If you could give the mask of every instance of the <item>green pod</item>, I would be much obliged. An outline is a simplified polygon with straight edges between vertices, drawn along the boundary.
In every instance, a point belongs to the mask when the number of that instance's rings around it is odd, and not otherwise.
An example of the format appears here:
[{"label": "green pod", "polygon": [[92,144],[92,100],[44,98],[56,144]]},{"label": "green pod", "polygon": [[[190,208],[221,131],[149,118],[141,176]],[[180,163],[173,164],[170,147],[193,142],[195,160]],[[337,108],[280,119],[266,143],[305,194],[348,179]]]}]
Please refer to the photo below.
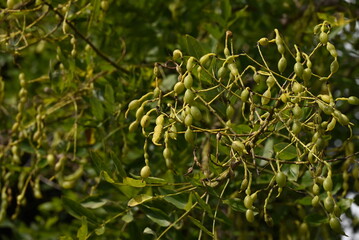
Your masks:
[{"label": "green pod", "polygon": [[309,68],[305,68],[303,71],[302,77],[305,82],[309,81],[311,79],[312,73],[311,69]]},{"label": "green pod", "polygon": [[190,89],[192,87],[193,83],[193,78],[191,74],[189,73],[184,79],[184,84],[185,88]]},{"label": "green pod", "polygon": [[348,99],[348,103],[354,105],[359,105],[359,98],[355,96],[350,96]]},{"label": "green pod", "polygon": [[185,137],[184,135],[186,141],[189,143],[193,144],[194,142],[194,136],[193,132],[190,127],[187,127],[187,129],[185,133]]},{"label": "green pod", "polygon": [[271,90],[269,87],[263,94],[263,96],[261,98],[261,103],[262,105],[266,105],[270,102],[271,98],[270,100],[271,96]]},{"label": "green pod", "polygon": [[295,73],[298,77],[302,78],[303,70],[304,70],[303,66],[300,62],[296,62],[294,66],[294,71]]},{"label": "green pod", "polygon": [[181,94],[184,90],[185,88],[185,86],[183,82],[177,82],[174,86],[174,90],[177,95]]},{"label": "green pod", "polygon": [[339,65],[337,59],[336,59],[331,63],[330,68],[331,73],[334,73],[338,71],[339,67]]},{"label": "green pod", "polygon": [[190,112],[194,120],[195,119],[196,121],[200,121],[202,118],[202,114],[198,107],[194,106],[191,106]]},{"label": "green pod", "polygon": [[319,38],[320,42],[324,45],[327,44],[328,40],[328,34],[324,32],[321,32],[319,36]]},{"label": "green pod", "polygon": [[278,69],[280,73],[283,73],[285,70],[287,66],[287,61],[285,57],[283,55],[280,60],[278,62]]},{"label": "green pod", "polygon": [[194,94],[191,89],[187,89],[185,92],[184,97],[184,102],[190,105],[192,105],[192,104],[194,100]]},{"label": "green pod", "polygon": [[247,101],[249,96],[249,92],[248,88],[245,88],[241,93],[241,97],[240,95],[242,102],[246,102]]},{"label": "green pod", "polygon": [[190,57],[187,62],[186,67],[186,68],[188,72],[191,72],[195,64],[194,61],[194,57]]},{"label": "green pod", "polygon": [[235,111],[232,105],[230,104],[229,103],[226,109],[226,115],[228,119],[232,119],[232,118],[234,115]]},{"label": "green pod", "polygon": [[286,181],[287,177],[283,172],[278,172],[276,175],[276,179],[275,177],[276,182],[278,185],[278,187],[282,188],[286,185]]}]

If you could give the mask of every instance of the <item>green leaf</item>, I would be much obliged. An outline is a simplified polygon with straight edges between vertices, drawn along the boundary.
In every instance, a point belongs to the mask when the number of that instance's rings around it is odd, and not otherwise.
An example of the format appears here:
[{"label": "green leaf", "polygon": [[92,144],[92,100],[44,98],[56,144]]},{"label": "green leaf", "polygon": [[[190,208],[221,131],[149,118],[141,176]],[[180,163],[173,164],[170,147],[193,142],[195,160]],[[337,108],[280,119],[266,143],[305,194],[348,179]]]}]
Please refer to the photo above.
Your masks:
[{"label": "green leaf", "polygon": [[105,87],[105,91],[104,95],[105,101],[107,101],[109,103],[113,104],[115,103],[114,92],[114,91],[111,85],[110,84],[106,84]]},{"label": "green leaf", "polygon": [[155,223],[162,227],[166,227],[170,225],[171,223],[168,217],[168,214],[159,209],[151,207],[144,207],[143,210],[148,218],[154,222]]},{"label": "green leaf", "polygon": [[272,157],[274,152],[273,151],[274,140],[273,138],[269,138],[265,143],[262,156],[266,158],[270,158]]},{"label": "green leaf", "polygon": [[86,217],[83,216],[81,219],[81,221],[82,223],[80,228],[78,229],[77,234],[77,238],[80,240],[86,240],[86,237],[88,233],[88,228],[87,221]]},{"label": "green leaf", "polygon": [[307,215],[304,219],[304,221],[310,225],[315,226],[319,226],[324,223],[327,223],[328,221],[328,217],[324,215],[321,215],[314,213],[312,214]]},{"label": "green leaf", "polygon": [[224,203],[228,205],[235,211],[242,212],[246,212],[247,209],[246,208],[244,205],[243,200],[238,198],[229,198],[231,199],[227,199],[223,201]]},{"label": "green leaf", "polygon": [[185,38],[188,55],[193,56],[198,59],[202,56],[203,56],[205,52],[202,47],[202,46],[198,41],[198,40],[189,35],[186,35]]},{"label": "green leaf", "polygon": [[141,188],[146,186],[146,182],[142,180],[139,180],[128,177],[124,177],[126,178],[123,178],[123,184],[126,185],[134,187]]},{"label": "green leaf", "polygon": [[89,210],[81,205],[81,204],[75,201],[68,198],[63,198],[63,202],[64,206],[68,213],[75,217],[79,219],[83,217],[84,215],[87,219],[87,220],[93,224],[97,224],[98,222],[98,220],[94,213]]},{"label": "green leaf", "polygon": [[96,98],[96,97],[92,97],[89,99],[91,107],[91,111],[94,116],[97,120],[102,121],[104,117],[104,109],[102,104],[99,99]]},{"label": "green leaf", "polygon": [[343,212],[344,212],[351,207],[352,203],[358,198],[359,198],[359,195],[358,195],[353,199],[349,199],[343,198],[339,200],[338,205],[342,211]]},{"label": "green leaf", "polygon": [[212,210],[210,206],[201,198],[197,192],[194,192],[194,195],[197,202],[199,203],[200,207],[208,213],[210,217],[213,216]]},{"label": "green leaf", "polygon": [[203,225],[200,221],[196,219],[191,216],[188,216],[189,219],[198,227],[205,233],[211,237],[212,238],[215,236],[204,226]]},{"label": "green leaf", "polygon": [[102,171],[109,172],[110,172],[109,161],[105,161],[103,156],[98,152],[92,151],[90,151],[90,157],[96,170],[98,174],[101,174]]},{"label": "green leaf", "polygon": [[186,205],[188,201],[188,199],[183,195],[185,194],[176,194],[176,191],[174,191],[166,189],[159,189],[161,194],[164,195],[164,200],[170,203],[176,207],[180,209],[185,209]]},{"label": "green leaf", "polygon": [[289,172],[288,179],[291,181],[296,181],[298,180],[299,172],[299,167],[300,169],[299,165],[295,164],[291,164],[289,168]]},{"label": "green leaf", "polygon": [[135,198],[130,199],[127,205],[130,207],[132,207],[142,204],[142,203],[152,199],[154,197],[149,195],[144,194],[140,194],[140,195],[133,197]]},{"label": "green leaf", "polygon": [[222,10],[224,19],[225,19],[227,22],[230,17],[231,17],[232,13],[232,9],[231,5],[230,0],[224,0],[220,2],[222,3],[221,6]]},{"label": "green leaf", "polygon": [[106,181],[110,183],[115,183],[115,180],[111,178],[111,177],[106,171],[102,171],[101,174],[105,180]]},{"label": "green leaf", "polygon": [[278,154],[277,157],[282,160],[290,160],[296,157],[297,157],[297,153],[296,149],[293,145],[286,143],[281,142],[283,143],[278,143],[274,145],[274,151]]},{"label": "green leaf", "polygon": [[312,202],[312,197],[308,196],[301,198],[296,200],[295,202],[302,205],[308,205],[306,206],[312,205],[311,200]]},{"label": "green leaf", "polygon": [[95,209],[100,208],[105,205],[108,201],[107,200],[103,200],[98,202],[91,201],[83,203],[81,203],[82,206],[86,208]]}]

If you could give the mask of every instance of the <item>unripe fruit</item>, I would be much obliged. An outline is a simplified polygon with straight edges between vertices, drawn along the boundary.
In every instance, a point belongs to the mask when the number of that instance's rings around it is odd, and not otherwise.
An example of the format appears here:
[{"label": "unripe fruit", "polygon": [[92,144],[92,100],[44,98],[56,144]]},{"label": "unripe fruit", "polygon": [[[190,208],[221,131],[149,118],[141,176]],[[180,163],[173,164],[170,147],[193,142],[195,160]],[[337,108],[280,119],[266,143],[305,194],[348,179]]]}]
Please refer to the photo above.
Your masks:
[{"label": "unripe fruit", "polygon": [[244,206],[248,209],[252,208],[253,200],[251,196],[250,195],[246,195],[246,197],[244,199]]},{"label": "unripe fruit", "polygon": [[341,226],[340,222],[339,222],[338,218],[332,216],[329,221],[329,226],[330,224],[331,229],[340,234],[345,234],[342,229]]},{"label": "unripe fruit", "polygon": [[55,156],[52,154],[48,154],[46,158],[47,162],[50,166],[53,166],[55,163]]},{"label": "unripe fruit", "polygon": [[139,124],[139,121],[135,120],[137,121],[132,122],[129,127],[129,132],[134,132],[137,128]]},{"label": "unripe fruit", "polygon": [[333,211],[335,216],[338,217],[340,217],[341,213],[340,207],[339,206],[335,204],[334,209]]},{"label": "unripe fruit", "polygon": [[163,125],[164,121],[164,115],[163,114],[159,115],[156,119],[156,125]]},{"label": "unripe fruit", "polygon": [[275,80],[273,76],[269,76],[266,80],[266,83],[268,87],[269,88],[273,87],[275,83]]},{"label": "unripe fruit", "polygon": [[298,82],[294,82],[292,87],[292,91],[295,93],[299,93],[303,91],[303,85]]},{"label": "unripe fruit", "polygon": [[246,102],[248,100],[249,92],[248,88],[245,88],[241,93],[241,97],[240,95],[242,102]]},{"label": "unripe fruit", "polygon": [[229,50],[228,47],[225,47],[224,50],[224,54],[227,58],[228,57],[231,55]]},{"label": "unripe fruit", "polygon": [[238,69],[235,63],[233,62],[231,63],[230,64],[229,62],[228,67],[232,75],[236,76],[239,75]]},{"label": "unripe fruit", "polygon": [[188,126],[192,125],[193,119],[192,115],[191,114],[187,114],[184,120],[185,125]]},{"label": "unripe fruit", "polygon": [[141,119],[144,114],[144,108],[142,105],[141,107],[137,109],[136,114],[136,119],[139,120]]},{"label": "unripe fruit", "polygon": [[266,105],[270,102],[271,98],[270,100],[271,96],[271,90],[269,87],[263,94],[262,98],[261,96],[261,101],[262,105]]},{"label": "unripe fruit", "polygon": [[156,87],[153,92],[153,97],[155,98],[159,97],[161,91],[159,87]]},{"label": "unripe fruit", "polygon": [[194,63],[194,57],[190,57],[187,62],[186,67],[187,71],[191,72],[191,71],[193,68],[195,64]]},{"label": "unripe fruit", "polygon": [[350,96],[348,99],[348,103],[354,105],[359,105],[359,98],[355,96]]},{"label": "unripe fruit", "polygon": [[286,184],[286,178],[287,178],[285,174],[282,172],[278,172],[276,175],[276,181],[278,185],[278,187],[283,188]]},{"label": "unripe fruit", "polygon": [[294,66],[294,71],[297,76],[301,78],[302,78],[303,71],[304,69],[303,70],[303,66],[300,62],[296,62]]},{"label": "unripe fruit", "polygon": [[260,83],[262,80],[263,79],[262,75],[261,75],[256,72],[255,72],[253,76],[253,80],[257,83]]},{"label": "unripe fruit", "polygon": [[312,205],[313,207],[317,207],[319,204],[319,195],[318,197],[317,195],[313,197],[312,201]]},{"label": "unripe fruit", "polygon": [[172,157],[172,153],[171,149],[167,148],[165,148],[163,152],[163,155],[165,159],[170,159]]},{"label": "unripe fruit", "polygon": [[150,167],[146,165],[146,166],[143,167],[140,172],[140,176],[144,179],[149,177],[151,173],[150,168]]},{"label": "unripe fruit", "polygon": [[327,131],[332,131],[334,128],[336,124],[336,119],[333,117],[332,119],[327,126],[326,132]]},{"label": "unripe fruit", "polygon": [[321,32],[319,36],[320,43],[321,42],[324,46],[328,41],[328,34],[324,32]]},{"label": "unripe fruit", "polygon": [[150,117],[148,115],[144,115],[141,119],[140,124],[142,128],[145,128],[149,126],[150,122]]},{"label": "unripe fruit", "polygon": [[194,106],[191,106],[190,113],[192,116],[196,121],[200,121],[202,118],[202,114],[200,110],[199,111],[198,107]]},{"label": "unripe fruit", "polygon": [[206,66],[206,64],[207,64],[209,59],[212,54],[213,53],[208,53],[210,54],[207,54],[201,57],[199,61],[202,66]]},{"label": "unripe fruit", "polygon": [[268,38],[261,38],[258,42],[261,46],[265,46],[268,45],[269,41],[268,42]]},{"label": "unripe fruit", "polygon": [[174,86],[174,90],[177,95],[181,94],[184,90],[185,88],[185,87],[184,83],[180,82],[177,82]]},{"label": "unripe fruit", "polygon": [[339,123],[343,125],[344,126],[348,125],[350,121],[349,120],[347,116],[341,113],[338,119]]},{"label": "unripe fruit", "polygon": [[246,212],[246,217],[247,221],[251,223],[254,222],[254,214],[252,209],[247,209]]},{"label": "unripe fruit", "polygon": [[283,103],[287,103],[288,99],[288,93],[282,93],[280,97],[280,98]]},{"label": "unripe fruit", "polygon": [[101,4],[101,8],[105,11],[107,11],[109,7],[109,2],[107,0],[103,0],[102,2],[101,0],[100,6]]},{"label": "unripe fruit", "polygon": [[248,181],[245,177],[245,180],[244,178],[241,184],[240,189],[242,191],[246,189],[248,185]]},{"label": "unripe fruit", "polygon": [[173,51],[173,60],[175,61],[181,58],[182,58],[182,52],[179,50],[177,49]]},{"label": "unripe fruit", "polygon": [[293,109],[292,110],[293,114],[295,119],[300,119],[302,116],[302,110],[297,103],[296,103]]},{"label": "unripe fruit", "polygon": [[228,119],[232,119],[233,116],[235,111],[232,105],[230,104],[229,104],[226,109],[226,115]]},{"label": "unripe fruit", "polygon": [[313,194],[318,195],[319,195],[320,191],[320,188],[318,184],[314,184],[312,189],[313,193]]},{"label": "unripe fruit", "polygon": [[133,100],[129,103],[128,108],[129,110],[133,110],[138,108],[140,106],[141,102],[136,99],[134,100]]},{"label": "unripe fruit", "polygon": [[327,176],[323,183],[323,187],[325,191],[332,191],[333,185],[332,178],[329,176]]},{"label": "unripe fruit", "polygon": [[193,78],[191,74],[188,74],[184,79],[184,86],[188,89],[190,89],[192,87],[193,83]]},{"label": "unripe fruit", "polygon": [[311,69],[309,68],[305,68],[303,71],[302,77],[304,81],[309,81],[311,79],[312,73]]},{"label": "unripe fruit", "polygon": [[170,127],[169,136],[171,139],[175,139],[176,141],[177,137],[177,129],[175,125],[174,124]]},{"label": "unripe fruit", "polygon": [[13,9],[14,5],[15,5],[15,1],[13,0],[7,0],[7,8],[9,9]]},{"label": "unripe fruit", "polygon": [[278,44],[277,47],[278,51],[280,54],[284,54],[285,52],[285,48],[283,44]]},{"label": "unripe fruit", "polygon": [[324,201],[324,205],[325,209],[329,212],[332,212],[334,208],[334,202],[332,198],[333,197],[327,196]]},{"label": "unripe fruit", "polygon": [[190,105],[192,105],[192,104],[194,100],[194,95],[191,89],[187,89],[184,95],[184,102]]},{"label": "unripe fruit", "polygon": [[233,150],[234,150],[240,153],[244,152],[245,148],[244,144],[240,141],[236,140],[238,141],[233,141],[231,146]]},{"label": "unripe fruit", "polygon": [[222,66],[223,67],[220,67],[217,74],[219,78],[223,78],[225,75],[227,69],[226,68]]},{"label": "unripe fruit", "polygon": [[187,127],[187,129],[185,133],[185,140],[190,143],[193,144],[194,140],[194,136],[192,131],[190,127]]},{"label": "unripe fruit", "polygon": [[283,56],[282,56],[278,63],[278,69],[280,73],[283,73],[285,70],[287,65],[287,61],[285,57]]},{"label": "unripe fruit", "polygon": [[331,73],[333,73],[337,72],[338,68],[339,70],[339,65],[337,60],[336,59],[331,63],[330,68]]}]

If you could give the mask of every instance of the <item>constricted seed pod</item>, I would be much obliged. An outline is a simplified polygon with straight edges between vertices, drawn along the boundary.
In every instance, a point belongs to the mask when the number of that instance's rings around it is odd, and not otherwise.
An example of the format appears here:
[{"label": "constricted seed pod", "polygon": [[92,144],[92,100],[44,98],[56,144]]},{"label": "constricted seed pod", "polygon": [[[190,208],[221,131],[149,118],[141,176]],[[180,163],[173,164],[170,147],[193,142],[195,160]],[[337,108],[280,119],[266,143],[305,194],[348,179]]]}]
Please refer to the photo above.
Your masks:
[{"label": "constricted seed pod", "polygon": [[296,62],[294,66],[294,71],[295,73],[298,77],[302,78],[303,70],[304,70],[303,66],[300,62]]},{"label": "constricted seed pod", "polygon": [[330,68],[331,73],[334,73],[338,71],[339,67],[339,65],[337,59],[336,59],[331,63]]},{"label": "constricted seed pod", "polygon": [[242,102],[246,102],[247,101],[249,96],[249,92],[248,88],[245,88],[241,93],[241,97],[240,95]]},{"label": "constricted seed pod", "polygon": [[194,106],[191,106],[190,113],[192,115],[193,119],[197,120],[195,121],[200,121],[202,118],[202,114],[198,107]]},{"label": "constricted seed pod", "polygon": [[269,44],[269,42],[268,38],[261,38],[258,42],[261,46],[265,46]]},{"label": "constricted seed pod", "polygon": [[172,139],[176,140],[177,138],[177,129],[174,123],[170,128],[169,133],[169,137]]},{"label": "constricted seed pod", "polygon": [[328,40],[328,34],[324,32],[321,32],[319,36],[319,38],[320,42],[324,45],[327,44]]},{"label": "constricted seed pod", "polygon": [[188,126],[192,125],[193,119],[192,115],[191,114],[187,114],[184,120],[185,125]]},{"label": "constricted seed pod", "polygon": [[184,91],[185,87],[184,83],[182,82],[177,82],[174,86],[174,92],[178,95],[182,93]]},{"label": "constricted seed pod", "polygon": [[245,207],[248,209],[252,208],[253,200],[251,196],[250,195],[246,195],[246,197],[245,197],[243,202]]},{"label": "constricted seed pod", "polygon": [[314,184],[312,190],[314,195],[319,195],[320,191],[320,188],[318,184]]},{"label": "constricted seed pod", "polygon": [[182,52],[179,50],[177,49],[173,51],[173,60],[175,61],[182,58]]},{"label": "constricted seed pod", "polygon": [[311,69],[309,68],[305,68],[303,71],[302,77],[305,82],[309,81],[311,79],[312,73]]},{"label": "constricted seed pod", "polygon": [[287,61],[285,57],[283,55],[280,60],[278,62],[278,69],[280,73],[283,73],[285,70],[287,66]]},{"label": "constricted seed pod", "polygon": [[194,61],[194,57],[190,57],[187,62],[186,67],[186,68],[188,72],[191,72],[195,64]]},{"label": "constricted seed pod", "polygon": [[150,123],[150,119],[149,115],[145,114],[147,115],[144,115],[141,119],[140,124],[142,128],[144,128],[148,127]]},{"label": "constricted seed pod", "polygon": [[355,96],[350,96],[348,99],[348,103],[354,105],[359,105],[359,98]]},{"label": "constricted seed pod", "polygon": [[302,116],[302,110],[297,103],[296,103],[293,109],[292,110],[293,114],[295,119],[300,119]]},{"label": "constricted seed pod", "polygon": [[184,79],[184,84],[185,88],[190,89],[192,87],[193,83],[193,78],[191,74],[189,73]]},{"label": "constricted seed pod", "polygon": [[194,136],[192,131],[190,127],[187,127],[187,129],[185,133],[185,140],[190,143],[193,144],[194,142]]},{"label": "constricted seed pod", "polygon": [[325,209],[329,212],[332,212],[334,208],[334,201],[332,197],[328,196],[327,196],[324,201],[324,205]]},{"label": "constricted seed pod", "polygon": [[151,173],[150,167],[146,165],[147,166],[145,166],[141,169],[140,174],[141,178],[142,178],[144,179],[149,177]]},{"label": "constricted seed pod", "polygon": [[162,136],[163,125],[156,125],[154,129],[154,132],[152,138],[152,142],[156,145],[160,145],[159,142]]},{"label": "constricted seed pod", "polygon": [[235,63],[233,62],[231,63],[230,64],[229,62],[228,67],[232,75],[235,76],[239,75],[239,72],[237,67]]},{"label": "constricted seed pod", "polygon": [[278,172],[276,175],[276,178],[275,178],[278,185],[278,187],[283,188],[286,184],[286,180],[287,176],[282,172]]},{"label": "constricted seed pod", "polygon": [[292,128],[292,133],[296,135],[300,132],[301,128],[301,123],[299,121],[295,120],[293,123]]},{"label": "constricted seed pod", "polygon": [[246,218],[248,222],[253,223],[254,221],[254,214],[252,209],[247,209],[246,212]]},{"label": "constricted seed pod", "polygon": [[194,100],[194,95],[191,89],[187,89],[185,92],[184,97],[184,102],[190,105],[192,105],[192,104]]},{"label": "constricted seed pod", "polygon": [[269,76],[266,80],[266,83],[268,87],[269,88],[273,87],[275,84],[275,80],[273,76]]},{"label": "constricted seed pod", "polygon": [[270,100],[271,96],[271,90],[269,87],[263,94],[262,98],[261,96],[261,101],[262,105],[266,105],[270,102],[271,98]]},{"label": "constricted seed pod", "polygon": [[327,126],[326,131],[332,131],[334,128],[336,124],[336,118],[335,120],[334,116]]},{"label": "constricted seed pod", "polygon": [[232,105],[230,104],[229,103],[226,109],[226,115],[228,119],[232,119],[232,118],[234,115],[235,110],[234,109]]},{"label": "constricted seed pod", "polygon": [[339,221],[337,217],[334,217],[332,216],[329,221],[329,226],[330,224],[331,229],[340,234],[345,235],[346,235],[341,227],[340,221]]},{"label": "constricted seed pod", "polygon": [[315,207],[319,206],[319,196],[317,195],[313,197],[312,202],[311,202],[313,207]]},{"label": "constricted seed pod", "polygon": [[139,121],[135,120],[137,121],[132,122],[129,127],[129,132],[134,132],[137,128],[139,124]]}]

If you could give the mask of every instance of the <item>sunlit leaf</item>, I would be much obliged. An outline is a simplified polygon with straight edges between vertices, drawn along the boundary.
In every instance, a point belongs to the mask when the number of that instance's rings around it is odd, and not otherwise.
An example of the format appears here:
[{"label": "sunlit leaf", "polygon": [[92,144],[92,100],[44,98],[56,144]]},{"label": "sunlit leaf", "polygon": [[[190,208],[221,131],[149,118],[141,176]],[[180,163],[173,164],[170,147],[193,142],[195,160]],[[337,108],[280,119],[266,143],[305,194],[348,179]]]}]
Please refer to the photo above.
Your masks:
[{"label": "sunlit leaf", "polygon": [[82,223],[80,228],[78,229],[77,234],[77,238],[80,240],[85,240],[88,233],[88,228],[87,221],[86,217],[83,216],[81,219],[81,221]]},{"label": "sunlit leaf", "polygon": [[146,186],[146,182],[142,180],[139,180],[128,177],[124,177],[126,178],[123,178],[123,184],[130,186],[135,187],[141,188]]},{"label": "sunlit leaf", "polygon": [[166,227],[170,225],[171,223],[169,217],[168,219],[168,214],[157,208],[149,207],[144,207],[143,210],[148,218],[157,224],[162,227]]},{"label": "sunlit leaf", "polygon": [[152,199],[154,197],[149,195],[143,194],[139,194],[141,195],[136,196],[133,198],[129,200],[128,205],[130,207],[132,207],[142,204],[142,203]]}]

